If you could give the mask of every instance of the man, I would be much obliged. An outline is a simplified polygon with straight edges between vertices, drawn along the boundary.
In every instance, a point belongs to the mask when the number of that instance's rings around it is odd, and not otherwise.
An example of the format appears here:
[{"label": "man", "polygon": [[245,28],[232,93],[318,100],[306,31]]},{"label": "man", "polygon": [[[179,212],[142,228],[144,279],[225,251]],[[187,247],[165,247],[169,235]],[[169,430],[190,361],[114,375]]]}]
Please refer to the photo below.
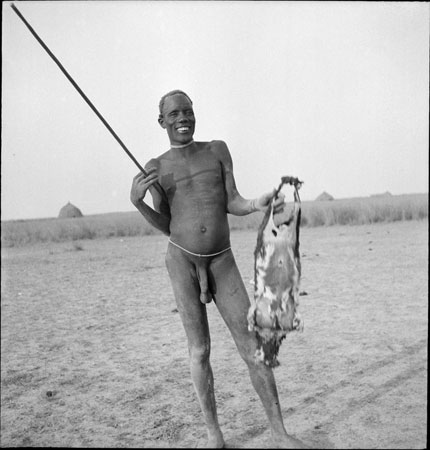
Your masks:
[{"label": "man", "polygon": [[[274,376],[271,368],[255,361],[256,339],[254,333],[248,331],[247,313],[250,306],[248,295],[230,248],[230,235],[227,214],[244,215],[260,210],[265,211],[273,195],[273,191],[253,200],[244,199],[236,188],[231,157],[226,144],[222,141],[194,142],[193,137],[196,122],[191,100],[184,92],[176,90],[166,94],[160,101],[159,125],[167,131],[170,142],[170,149],[159,157],[150,160],[145,167],[146,175],[141,173],[134,177],[130,197],[132,202],[148,222],[169,237],[166,262],[180,316],[187,336],[192,379],[207,426],[209,448],[220,448],[224,446],[224,440],[218,422],[214,391],[213,375],[209,359],[210,351],[210,339],[206,308],[206,304],[213,299],[223,319],[229,328],[240,354],[248,367],[252,383],[262,402],[268,418],[275,445],[285,448],[300,448],[303,444],[287,434],[284,426]],[[143,200],[148,189],[152,195],[154,208],[149,207]],[[283,210],[284,198],[280,195],[275,204],[275,211]]]}]

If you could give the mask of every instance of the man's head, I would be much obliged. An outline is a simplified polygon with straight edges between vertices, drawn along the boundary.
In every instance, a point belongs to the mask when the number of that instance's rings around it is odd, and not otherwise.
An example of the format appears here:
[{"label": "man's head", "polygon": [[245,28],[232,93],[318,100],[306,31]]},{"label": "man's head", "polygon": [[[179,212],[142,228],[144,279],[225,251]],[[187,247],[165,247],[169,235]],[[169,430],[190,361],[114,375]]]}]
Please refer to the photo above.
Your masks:
[{"label": "man's head", "polygon": [[192,106],[192,101],[190,98],[184,91],[176,89],[169,92],[162,96],[159,103],[159,111],[161,116],[163,113],[163,109],[166,98],[170,97],[171,96],[180,94],[187,97]]},{"label": "man's head", "polygon": [[186,144],[192,140],[195,128],[195,118],[190,97],[184,92],[180,90],[175,90],[169,92],[162,97],[159,104],[159,108],[160,112],[158,120],[159,124],[167,131],[171,144],[178,145]]}]

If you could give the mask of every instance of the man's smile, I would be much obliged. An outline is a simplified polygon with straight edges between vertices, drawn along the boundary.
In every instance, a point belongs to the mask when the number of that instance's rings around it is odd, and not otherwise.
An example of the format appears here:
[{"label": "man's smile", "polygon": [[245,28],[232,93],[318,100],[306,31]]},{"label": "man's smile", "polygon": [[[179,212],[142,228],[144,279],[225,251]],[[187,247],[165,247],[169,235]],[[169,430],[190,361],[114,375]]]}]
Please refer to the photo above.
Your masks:
[{"label": "man's smile", "polygon": [[190,131],[190,127],[186,126],[183,126],[179,128],[176,130],[180,133],[186,133]]}]

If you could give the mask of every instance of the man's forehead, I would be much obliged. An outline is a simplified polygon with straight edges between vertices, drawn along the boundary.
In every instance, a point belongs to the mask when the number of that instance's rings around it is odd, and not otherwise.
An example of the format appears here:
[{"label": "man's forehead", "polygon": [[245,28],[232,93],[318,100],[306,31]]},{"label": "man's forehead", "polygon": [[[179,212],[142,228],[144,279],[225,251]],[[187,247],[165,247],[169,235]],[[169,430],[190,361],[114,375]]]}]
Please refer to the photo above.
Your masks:
[{"label": "man's forehead", "polygon": [[168,97],[165,98],[164,105],[163,109],[170,109],[180,107],[192,107],[190,100],[183,94],[179,93],[168,96]]}]

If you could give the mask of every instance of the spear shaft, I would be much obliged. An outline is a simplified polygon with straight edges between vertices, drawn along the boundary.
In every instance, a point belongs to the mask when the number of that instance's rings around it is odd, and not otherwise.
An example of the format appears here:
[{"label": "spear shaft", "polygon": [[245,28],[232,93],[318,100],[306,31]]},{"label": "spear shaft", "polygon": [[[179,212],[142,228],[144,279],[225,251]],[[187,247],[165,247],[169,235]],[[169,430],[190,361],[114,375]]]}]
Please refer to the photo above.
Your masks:
[{"label": "spear shaft", "polygon": [[[136,165],[146,177],[147,173],[126,146],[90,100],[70,75],[64,67],[38,35],[13,3],[10,6],[26,26],[35,38],[53,60],[85,101],[90,107],[117,141],[123,149]],[[165,193],[157,181],[154,186],[159,193],[165,198]]]}]

